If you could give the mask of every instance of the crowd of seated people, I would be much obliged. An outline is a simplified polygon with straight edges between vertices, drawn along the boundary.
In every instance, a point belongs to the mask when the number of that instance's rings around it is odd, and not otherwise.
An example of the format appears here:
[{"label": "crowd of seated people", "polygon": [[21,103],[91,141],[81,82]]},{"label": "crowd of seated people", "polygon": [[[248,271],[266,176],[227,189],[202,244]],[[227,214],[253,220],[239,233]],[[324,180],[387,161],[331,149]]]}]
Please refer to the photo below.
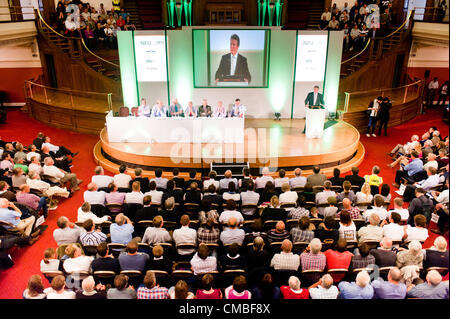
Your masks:
[{"label": "crowd of seated people", "polygon": [[0,136],[0,235],[0,266],[7,269],[13,265],[11,258],[7,253],[10,248],[17,245],[21,246],[35,243],[44,229],[38,227],[47,219],[50,210],[56,210],[58,201],[55,197],[68,198],[73,192],[77,191],[82,180],[77,179],[77,175],[71,172],[72,160],[77,154],[64,147],[52,144],[49,137],[40,132],[31,145],[25,146],[18,141],[3,141]]},{"label": "crowd of seated people", "polygon": [[448,178],[449,160],[448,156],[449,148],[449,137],[443,137],[436,127],[430,127],[428,131],[422,134],[420,139],[418,135],[413,135],[410,140],[403,144],[396,145],[388,155],[392,157],[393,163],[387,165],[392,168],[397,168],[395,179],[393,186],[400,189],[396,192],[402,197],[404,201],[409,203],[408,212],[409,210],[408,224],[413,225],[415,216],[419,214],[425,215],[428,223],[434,213],[439,217],[437,224],[439,230],[431,230],[439,234],[443,234],[445,228],[449,221],[448,216]]},{"label": "crowd of seated people", "polygon": [[[423,214],[414,214],[412,225],[408,224],[410,215],[401,198],[394,199],[394,209],[387,211],[390,204],[374,185],[369,184],[376,174],[361,176],[356,168],[343,179],[337,170],[330,181],[316,166],[313,175],[303,179],[301,169],[296,169],[294,178],[287,178],[285,170],[280,170],[276,178],[270,176],[267,168],[262,168],[262,176],[254,178],[246,167],[240,179],[235,178],[229,170],[219,179],[215,171],[209,174],[211,179],[199,180],[195,170],[191,170],[187,181],[178,177],[178,168],[173,171],[173,179],[164,178],[161,169],[155,170],[155,178],[143,177],[139,168],[132,177],[125,166],[121,166],[119,174],[107,178],[98,166],[84,195],[84,202],[78,213],[79,218],[75,223],[61,216],[53,236],[58,247],[45,250],[40,269],[52,288],[42,289],[42,282],[36,284],[36,277],[31,278],[23,297],[69,298],[206,299],[271,299],[401,298],[448,298],[448,280],[441,279],[448,273],[448,259],[447,240],[439,235],[432,248],[422,249],[423,242],[428,238],[427,219]],[[63,287],[64,278],[67,274],[80,281],[76,287]],[[380,278],[370,283],[369,275],[376,267]]]},{"label": "crowd of seated people", "polygon": [[107,10],[102,2],[99,8],[94,8],[88,3],[84,3],[81,1],[64,1],[60,0],[57,4],[56,9],[56,26],[58,31],[62,32],[69,37],[82,37],[90,49],[104,48],[108,48],[112,49],[117,48],[117,32],[121,30],[136,30],[135,26],[130,20],[130,15],[123,8],[119,11],[111,9]]},{"label": "crowd of seated people", "polygon": [[335,2],[331,8],[326,7],[321,16],[319,27],[322,30],[344,30],[344,51],[360,50],[364,47],[370,37],[374,37],[378,30],[383,33],[390,29],[393,20],[392,9],[392,1],[383,1],[357,0],[351,7],[346,2],[342,8],[338,8]]}]

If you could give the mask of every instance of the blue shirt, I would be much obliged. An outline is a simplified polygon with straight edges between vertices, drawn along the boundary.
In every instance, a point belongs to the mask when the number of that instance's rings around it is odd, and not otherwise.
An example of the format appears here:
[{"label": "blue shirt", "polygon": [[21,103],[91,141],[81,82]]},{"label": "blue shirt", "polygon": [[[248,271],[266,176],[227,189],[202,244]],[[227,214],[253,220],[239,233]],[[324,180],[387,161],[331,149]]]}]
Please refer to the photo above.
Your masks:
[{"label": "blue shirt", "polygon": [[421,159],[416,158],[403,168],[406,172],[407,170],[408,176],[411,176],[423,170],[423,163]]},{"label": "blue shirt", "polygon": [[144,272],[147,262],[149,259],[149,255],[145,253],[139,253],[135,255],[130,255],[127,253],[123,253],[119,255],[119,261],[121,268],[121,270],[138,270]]},{"label": "blue shirt", "polygon": [[20,219],[17,219],[15,218],[18,217],[20,218],[21,215],[15,211],[11,210],[7,208],[0,208],[0,220],[10,223],[15,226],[19,225]]},{"label": "blue shirt", "polygon": [[128,244],[132,239],[132,234],[134,230],[134,229],[133,225],[129,224],[124,224],[120,226],[115,223],[112,223],[110,227],[111,242],[113,243]]},{"label": "blue shirt", "polygon": [[394,284],[380,278],[373,281],[372,285],[375,294],[374,299],[403,299],[406,297],[407,291],[406,285],[402,283]]},{"label": "blue shirt", "polygon": [[372,299],[374,294],[374,290],[370,284],[363,288],[359,286],[354,282],[353,281],[352,283],[343,281],[339,283],[338,287],[340,291],[339,299]]}]

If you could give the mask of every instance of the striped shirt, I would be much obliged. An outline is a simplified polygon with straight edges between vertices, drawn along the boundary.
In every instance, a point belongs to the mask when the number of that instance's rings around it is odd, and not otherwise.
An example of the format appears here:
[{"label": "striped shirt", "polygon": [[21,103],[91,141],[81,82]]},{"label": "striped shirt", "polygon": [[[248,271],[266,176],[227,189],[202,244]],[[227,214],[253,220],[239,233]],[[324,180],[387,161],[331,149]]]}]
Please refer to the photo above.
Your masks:
[{"label": "striped shirt", "polygon": [[96,231],[90,231],[92,232],[87,232],[80,235],[80,241],[83,246],[97,246],[101,243],[106,242],[107,237],[104,233]]},{"label": "striped shirt", "polygon": [[281,231],[283,232],[278,232],[274,229],[267,232],[268,243],[276,242],[281,242],[286,239],[289,239],[290,233],[285,230]]},{"label": "striped shirt", "polygon": [[314,232],[310,230],[302,230],[298,227],[296,227],[291,229],[290,233],[292,240],[292,242],[310,242],[314,237]]},{"label": "striped shirt", "polygon": [[301,270],[324,270],[326,265],[326,256],[322,253],[316,254],[304,252],[300,255],[301,266]]},{"label": "striped shirt", "polygon": [[137,299],[169,299],[170,297],[168,291],[168,289],[164,287],[160,287],[156,286],[150,289],[144,286],[142,286],[138,288],[137,293]]},{"label": "striped shirt", "polygon": [[299,219],[304,216],[309,217],[310,211],[303,207],[298,207],[288,212],[288,218],[295,219]]}]

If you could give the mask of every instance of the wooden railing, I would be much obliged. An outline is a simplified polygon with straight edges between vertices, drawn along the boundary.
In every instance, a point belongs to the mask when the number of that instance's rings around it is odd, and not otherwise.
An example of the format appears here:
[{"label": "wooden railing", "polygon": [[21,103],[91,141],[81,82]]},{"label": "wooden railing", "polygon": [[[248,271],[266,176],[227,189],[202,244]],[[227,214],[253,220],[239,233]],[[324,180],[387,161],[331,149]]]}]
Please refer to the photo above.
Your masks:
[{"label": "wooden railing", "polygon": [[34,7],[30,6],[0,6],[0,21],[18,22],[25,21],[33,20],[35,19],[34,14]]}]

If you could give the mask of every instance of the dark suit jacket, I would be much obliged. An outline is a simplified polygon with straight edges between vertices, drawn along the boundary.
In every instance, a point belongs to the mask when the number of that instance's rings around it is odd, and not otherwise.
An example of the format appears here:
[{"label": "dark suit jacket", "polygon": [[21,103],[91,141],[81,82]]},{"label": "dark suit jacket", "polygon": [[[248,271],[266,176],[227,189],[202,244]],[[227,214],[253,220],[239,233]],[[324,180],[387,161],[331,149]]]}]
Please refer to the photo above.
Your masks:
[{"label": "dark suit jacket", "polygon": [[[251,81],[251,76],[248,68],[247,59],[239,53],[238,56],[235,71],[235,76],[242,80],[247,79],[250,84]],[[222,56],[220,64],[218,70],[216,71],[215,78],[221,80],[226,76],[230,76],[231,62],[231,52]]]},{"label": "dark suit jacket", "polygon": [[178,190],[171,190],[169,191],[168,191],[163,194],[161,202],[162,202],[162,206],[165,207],[165,201],[170,197],[174,197],[175,203],[183,204],[183,192]]},{"label": "dark suit jacket", "polygon": [[113,271],[118,274],[121,270],[120,264],[118,259],[114,258],[103,258],[101,257],[96,259],[91,263],[92,271]]},{"label": "dark suit jacket", "polygon": [[133,182],[137,181],[140,182],[140,188],[142,193],[148,192],[149,190],[149,179],[146,177],[136,177],[136,178],[130,181],[129,185],[130,185],[129,187],[131,190]]},{"label": "dark suit jacket", "polygon": [[356,186],[363,187],[361,186],[365,183],[365,179],[362,177],[358,175],[347,175],[346,177],[345,175],[345,180],[350,181],[351,184]]},{"label": "dark suit jacket", "polygon": [[334,177],[333,177],[329,179],[331,182],[333,186],[342,186],[344,181],[345,181],[345,179],[341,177],[336,178]]},{"label": "dark suit jacket", "polygon": [[150,257],[149,261],[147,263],[147,269],[150,270],[156,270],[165,271],[169,273],[169,275],[172,271],[172,261],[167,258],[168,257],[163,257],[163,259],[155,260],[154,261],[153,257]]},{"label": "dark suit jacket", "polygon": [[140,209],[136,212],[135,219],[135,221],[136,223],[142,220],[153,220],[154,217],[158,215],[158,210],[156,207],[152,207],[151,206],[147,207],[144,207]]},{"label": "dark suit jacket", "polygon": [[203,188],[203,184],[201,180],[191,179],[190,179],[185,183],[185,187],[188,188],[190,187],[191,183],[196,182],[198,187],[198,189],[202,190]]},{"label": "dark suit jacket", "polygon": [[397,254],[394,251],[381,249],[372,249],[369,253],[375,257],[375,264],[380,267],[388,267],[395,266]]},{"label": "dark suit jacket", "polygon": [[174,177],[173,180],[177,188],[180,188],[184,190],[185,188],[185,180],[182,178],[178,177]]},{"label": "dark suit jacket", "polygon": [[285,221],[287,216],[287,214],[286,210],[279,208],[277,208],[265,207],[261,215],[261,219],[262,223],[266,222],[268,220],[281,220]]},{"label": "dark suit jacket", "polygon": [[[212,109],[210,105],[206,105],[205,109],[201,104],[198,109],[197,113],[199,117],[211,117],[212,113]],[[205,113],[205,115],[202,115],[202,113]]]},{"label": "dark suit jacket", "polygon": [[323,95],[320,93],[318,93],[318,95],[316,103],[314,101],[314,92],[309,92],[305,100],[305,104],[309,105],[310,106],[315,106],[324,105]]}]

